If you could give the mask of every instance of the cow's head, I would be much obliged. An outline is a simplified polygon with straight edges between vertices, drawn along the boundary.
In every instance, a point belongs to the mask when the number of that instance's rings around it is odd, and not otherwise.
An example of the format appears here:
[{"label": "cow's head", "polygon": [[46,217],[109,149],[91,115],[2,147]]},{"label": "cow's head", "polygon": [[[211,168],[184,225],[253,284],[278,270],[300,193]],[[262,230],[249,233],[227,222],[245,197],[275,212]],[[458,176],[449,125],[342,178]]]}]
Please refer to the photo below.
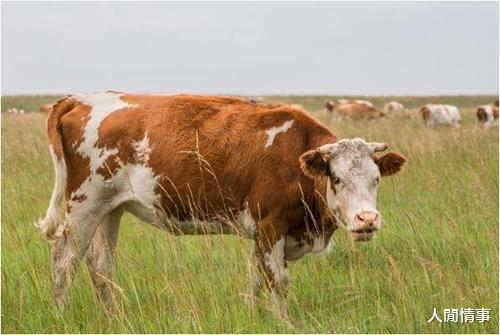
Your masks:
[{"label": "cow's head", "polygon": [[484,107],[479,107],[477,110],[476,115],[479,123],[485,123],[489,120],[488,119],[487,113]]},{"label": "cow's head", "polygon": [[356,240],[370,240],[382,225],[381,215],[377,209],[377,195],[378,187],[381,177],[392,175],[400,170],[407,160],[399,153],[391,152],[377,158],[374,153],[386,150],[387,145],[375,142],[369,143],[359,138],[353,139],[344,139],[332,144],[327,144],[303,154],[300,158],[301,167],[305,174],[312,178],[327,177],[326,201],[330,210],[337,220],[339,225],[349,231]]}]

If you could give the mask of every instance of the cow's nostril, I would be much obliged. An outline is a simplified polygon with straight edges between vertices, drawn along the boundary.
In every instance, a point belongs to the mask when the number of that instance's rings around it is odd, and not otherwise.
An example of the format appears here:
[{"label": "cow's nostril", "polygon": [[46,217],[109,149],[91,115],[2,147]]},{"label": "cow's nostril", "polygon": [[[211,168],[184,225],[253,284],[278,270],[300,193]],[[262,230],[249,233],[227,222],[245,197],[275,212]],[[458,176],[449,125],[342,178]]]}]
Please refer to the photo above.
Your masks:
[{"label": "cow's nostril", "polygon": [[364,217],[362,215],[358,214],[356,214],[356,220],[362,222],[364,222]]}]

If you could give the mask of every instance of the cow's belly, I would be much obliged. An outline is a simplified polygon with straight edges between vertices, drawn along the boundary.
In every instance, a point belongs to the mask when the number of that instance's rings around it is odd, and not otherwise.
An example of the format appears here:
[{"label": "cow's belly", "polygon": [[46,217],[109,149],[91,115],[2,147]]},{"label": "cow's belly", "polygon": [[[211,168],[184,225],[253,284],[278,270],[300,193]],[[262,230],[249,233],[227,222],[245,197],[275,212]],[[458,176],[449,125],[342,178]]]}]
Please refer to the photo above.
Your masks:
[{"label": "cow's belly", "polygon": [[99,221],[106,214],[119,207],[129,212],[141,220],[174,234],[188,234],[192,235],[211,234],[236,234],[249,238],[254,238],[256,224],[246,204],[236,211],[230,211],[231,215],[217,215],[217,213],[205,213],[211,220],[200,220],[195,217],[187,216],[180,218],[170,214],[169,210],[164,210],[162,204],[162,194],[156,191],[157,178],[149,166],[129,164],[119,169],[112,177],[106,180],[101,176],[97,174],[87,180],[72,197],[83,200],[75,200],[70,203],[72,216],[76,219],[84,219],[89,216]]},{"label": "cow's belly", "polygon": [[154,226],[167,231],[172,234],[177,235],[197,235],[220,234],[233,234],[248,238],[253,238],[255,233],[256,223],[246,207],[236,215],[230,218],[229,217],[218,219],[206,220],[202,220],[195,218],[180,219],[171,215],[167,215],[158,205],[157,207],[146,204],[137,199],[133,201],[128,202],[123,205],[124,209],[140,219]]}]

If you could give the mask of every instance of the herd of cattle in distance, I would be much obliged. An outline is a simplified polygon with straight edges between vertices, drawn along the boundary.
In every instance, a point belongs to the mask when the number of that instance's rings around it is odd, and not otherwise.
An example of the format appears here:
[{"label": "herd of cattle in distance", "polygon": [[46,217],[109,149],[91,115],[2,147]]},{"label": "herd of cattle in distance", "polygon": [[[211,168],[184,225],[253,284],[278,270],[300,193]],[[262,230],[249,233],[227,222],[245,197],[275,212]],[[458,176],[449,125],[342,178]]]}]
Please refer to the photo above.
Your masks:
[{"label": "herd of cattle in distance", "polygon": [[[325,102],[324,111],[326,114],[331,115],[333,120],[338,121],[345,118],[356,120],[365,119],[370,120],[385,117],[401,117],[412,118],[413,116],[409,110],[401,102],[395,101],[390,101],[385,104],[382,109],[376,108],[371,101],[365,100],[336,99]],[[425,127],[448,126],[459,128],[461,120],[460,112],[457,106],[445,104],[427,104],[420,107],[419,112],[424,121]],[[499,102],[497,99],[495,102],[477,107],[476,112],[477,121],[479,125],[485,128],[494,127],[499,125]],[[304,111],[306,111],[302,105],[298,104],[291,104],[284,102],[273,102],[267,105],[274,105],[275,107],[286,106]],[[48,114],[52,109],[53,103],[47,103],[40,106],[39,112]],[[20,115],[25,113],[25,109],[11,108],[6,111],[10,114]],[[255,103],[261,103],[263,99],[252,99],[251,101]]]},{"label": "herd of cattle in distance", "polygon": [[[343,118],[348,118],[354,120],[366,119],[370,120],[385,117],[404,117],[411,118],[412,114],[406,109],[402,103],[395,101],[391,101],[385,104],[384,109],[377,109],[372,102],[365,100],[357,100],[340,99],[332,101],[326,101],[324,109],[325,113],[332,115],[332,118],[337,121]],[[445,104],[427,104],[419,108],[419,113],[423,119],[427,127],[445,126],[460,127],[461,116],[457,106]],[[486,128],[494,126],[498,126],[499,109],[499,102],[497,99],[495,102],[488,105],[479,106],[476,111],[477,120],[480,125]]]}]

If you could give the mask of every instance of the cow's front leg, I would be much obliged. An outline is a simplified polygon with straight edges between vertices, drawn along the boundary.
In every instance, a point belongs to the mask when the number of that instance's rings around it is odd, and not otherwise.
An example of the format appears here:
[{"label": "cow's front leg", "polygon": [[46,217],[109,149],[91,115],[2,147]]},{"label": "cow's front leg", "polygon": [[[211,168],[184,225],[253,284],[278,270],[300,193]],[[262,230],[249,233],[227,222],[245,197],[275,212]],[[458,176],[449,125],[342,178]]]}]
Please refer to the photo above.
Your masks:
[{"label": "cow's front leg", "polygon": [[257,246],[255,245],[252,251],[250,262],[250,272],[248,289],[248,293],[245,298],[246,302],[253,307],[256,299],[260,296],[260,292],[262,287],[262,278],[259,261],[258,254]]},{"label": "cow's front leg", "polygon": [[286,316],[286,300],[288,285],[288,275],[287,266],[285,258],[285,239],[286,233],[283,226],[278,225],[275,221],[267,225],[264,224],[260,226],[256,237],[256,241],[253,259],[254,263],[252,276],[253,280],[253,290],[254,296],[259,290],[261,285],[265,285],[269,289],[271,298],[273,302],[274,307],[277,307],[280,316]]}]

